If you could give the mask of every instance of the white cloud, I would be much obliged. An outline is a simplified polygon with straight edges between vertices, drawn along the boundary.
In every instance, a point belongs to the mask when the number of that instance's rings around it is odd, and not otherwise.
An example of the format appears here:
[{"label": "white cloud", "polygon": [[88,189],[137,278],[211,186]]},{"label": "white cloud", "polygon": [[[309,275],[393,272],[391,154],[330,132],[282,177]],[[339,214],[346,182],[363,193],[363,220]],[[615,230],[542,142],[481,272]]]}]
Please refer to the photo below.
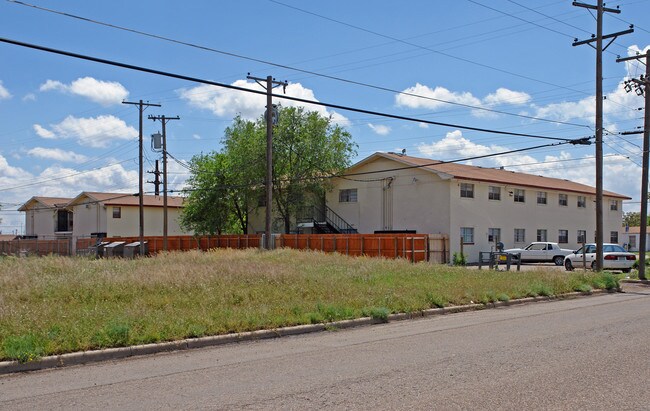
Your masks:
[{"label": "white cloud", "polygon": [[56,148],[50,148],[36,147],[27,151],[27,154],[36,157],[44,159],[49,159],[57,161],[80,163],[87,161],[89,159],[85,156],[71,151],[66,151]]},{"label": "white cloud", "polygon": [[10,99],[12,96],[9,92],[3,85],[1,79],[0,81],[0,100],[6,99]]},{"label": "white cloud", "polygon": [[91,77],[78,78],[78,79],[67,85],[58,81],[48,79],[45,83],[41,85],[39,90],[44,92],[49,91],[58,91],[78,95],[89,99],[104,106],[119,104],[128,97],[129,93],[127,89],[118,82],[110,82],[98,80]]},{"label": "white cloud", "polygon": [[36,101],[36,95],[33,93],[27,93],[22,99],[22,101],[26,102],[29,101]]},{"label": "white cloud", "polygon": [[35,124],[34,123],[33,128],[37,135],[43,138],[48,139],[55,139],[56,135],[52,132],[51,131],[46,129],[40,125],[39,124]]},{"label": "white cloud", "polygon": [[138,137],[138,131],[132,127],[127,125],[124,121],[111,115],[106,115],[93,118],[78,118],[71,116],[66,117],[61,123],[50,125],[51,129],[46,129],[35,123],[34,128],[38,135],[44,138],[55,139],[59,139],[76,138],[80,145],[97,148],[108,147],[114,139],[125,140],[132,139]]},{"label": "white cloud", "polygon": [[198,134],[193,134],[192,137],[197,140],[200,140],[201,138],[202,137]]},{"label": "white cloud", "polygon": [[519,105],[528,103],[531,99],[530,95],[524,92],[513,91],[505,88],[498,88],[495,93],[488,94],[483,100],[483,102],[491,105],[508,104],[515,105]]},{"label": "white cloud", "polygon": [[421,122],[417,124],[419,128],[427,129],[429,128],[429,124]]},{"label": "white cloud", "polygon": [[369,123],[368,124],[369,128],[373,130],[376,134],[384,136],[389,134],[391,130],[391,128],[385,125],[376,125]]},{"label": "white cloud", "polygon": [[[211,111],[217,116],[232,118],[239,113],[243,118],[251,120],[256,119],[263,114],[266,104],[266,96],[264,95],[232,90],[209,85],[202,85],[189,89],[178,89],[178,95],[192,106]],[[283,106],[302,106],[311,111],[315,111],[324,116],[330,116],[334,122],[343,126],[349,125],[349,120],[337,112],[329,111],[323,106],[301,103],[290,100],[279,100]],[[312,90],[305,88],[299,83],[290,83],[286,89],[286,95],[303,99],[317,101]],[[264,91],[264,88],[256,83],[243,80],[236,80],[232,85],[252,90]],[[282,94],[282,89],[277,89],[273,93]]]},{"label": "white cloud", "polygon": [[[444,87],[438,86],[433,89],[425,85],[416,82],[416,85],[408,88],[403,91],[404,94],[397,94],[395,98],[397,106],[411,108],[424,108],[434,110],[445,108],[450,106],[447,102],[483,108],[505,104],[512,105],[522,105],[528,103],[531,98],[527,93],[501,88],[481,99],[468,92],[457,92],[451,91]],[[496,117],[497,113],[492,113],[485,110],[475,109],[470,112],[477,117]]]}]

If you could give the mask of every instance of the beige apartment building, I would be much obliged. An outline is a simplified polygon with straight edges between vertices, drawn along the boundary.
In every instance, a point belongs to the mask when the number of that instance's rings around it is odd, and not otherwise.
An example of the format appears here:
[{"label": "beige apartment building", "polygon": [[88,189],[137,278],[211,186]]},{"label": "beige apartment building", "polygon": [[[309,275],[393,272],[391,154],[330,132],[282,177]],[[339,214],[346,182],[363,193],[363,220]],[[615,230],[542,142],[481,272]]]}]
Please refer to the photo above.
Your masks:
[{"label": "beige apartment building", "polygon": [[[111,237],[130,237],[139,235],[139,198],[131,194],[117,193],[83,192],[74,198],[31,197],[18,211],[24,211],[26,220],[26,235],[35,236],[40,239],[63,238],[69,237],[76,238],[90,237],[100,234]],[[144,207],[144,236],[163,236],[163,196],[144,195],[143,199]],[[168,236],[193,234],[180,228],[180,216],[183,206],[183,197],[168,196]]]},{"label": "beige apartment building", "polygon": [[55,197],[43,197],[35,196],[30,199],[17,210],[25,213],[25,236],[53,239],[56,238],[64,238],[72,235],[73,223],[73,217],[71,212],[66,208],[66,204],[73,199],[69,198]]},{"label": "beige apartment building", "polygon": [[[505,170],[450,163],[392,153],[375,153],[348,169],[345,178],[334,179],[334,189],[327,194],[326,204],[361,233],[372,233],[378,231],[414,231],[418,233],[438,233],[449,235],[450,256],[462,249],[469,262],[478,261],[479,252],[492,250],[499,241],[507,248],[522,247],[533,241],[556,241],[564,248],[576,249],[582,241],[595,241],[595,188],[566,180],[538,176]],[[622,218],[622,201],[632,198],[614,192],[604,191],[604,242],[619,243]]]}]

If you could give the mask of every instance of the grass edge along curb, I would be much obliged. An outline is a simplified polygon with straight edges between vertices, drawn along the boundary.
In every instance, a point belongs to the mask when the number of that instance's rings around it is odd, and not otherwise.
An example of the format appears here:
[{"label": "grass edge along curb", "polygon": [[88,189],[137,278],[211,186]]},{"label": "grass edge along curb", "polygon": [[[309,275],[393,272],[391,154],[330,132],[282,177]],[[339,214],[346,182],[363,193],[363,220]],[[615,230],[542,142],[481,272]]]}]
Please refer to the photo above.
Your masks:
[{"label": "grass edge along curb", "polygon": [[577,297],[611,293],[617,290],[597,289],[588,293],[574,292],[553,296],[545,296],[529,297],[507,301],[500,301],[484,304],[471,304],[438,308],[434,308],[408,313],[389,314],[386,319],[369,317],[338,321],[326,323],[301,325],[272,329],[186,339],[166,342],[88,351],[84,351],[48,356],[37,360],[24,363],[17,361],[6,361],[0,362],[0,375],[100,362],[158,353],[217,346],[228,344],[297,335],[330,330],[336,330],[396,321],[471,311],[545,301],[577,298]]}]

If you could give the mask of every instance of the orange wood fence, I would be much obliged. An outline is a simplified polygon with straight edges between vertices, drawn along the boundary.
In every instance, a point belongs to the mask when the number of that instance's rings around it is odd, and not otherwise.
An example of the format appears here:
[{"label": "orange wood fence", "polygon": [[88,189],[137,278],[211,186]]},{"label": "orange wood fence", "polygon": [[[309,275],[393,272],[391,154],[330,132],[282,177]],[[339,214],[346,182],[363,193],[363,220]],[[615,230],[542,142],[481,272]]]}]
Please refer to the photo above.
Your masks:
[{"label": "orange wood fence", "polygon": [[414,262],[427,261],[429,256],[428,247],[428,234],[284,234],[278,236],[275,241],[276,247],[285,247],[299,249],[319,250],[325,252],[336,252],[347,255],[356,256],[364,255],[373,257],[404,258]]},{"label": "orange wood fence", "polygon": [[[199,237],[191,236],[168,236],[168,251],[185,251],[195,249],[203,250],[204,251],[215,248],[235,248],[239,249],[250,248],[259,248],[261,240],[261,235],[221,235],[217,236],[203,236]],[[147,236],[143,238],[147,243],[149,253],[154,254],[163,250],[163,236]],[[77,239],[77,250],[86,249],[95,245],[97,240],[92,238]],[[130,243],[139,241],[139,237],[108,237],[101,240],[105,242],[111,242],[120,241]]]}]

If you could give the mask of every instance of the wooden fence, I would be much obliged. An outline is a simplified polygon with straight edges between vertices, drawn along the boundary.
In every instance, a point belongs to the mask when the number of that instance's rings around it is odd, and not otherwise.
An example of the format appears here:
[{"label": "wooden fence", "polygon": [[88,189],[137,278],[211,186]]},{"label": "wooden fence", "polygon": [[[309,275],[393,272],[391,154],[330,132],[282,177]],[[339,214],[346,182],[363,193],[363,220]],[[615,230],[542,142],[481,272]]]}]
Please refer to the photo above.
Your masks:
[{"label": "wooden fence", "polygon": [[[260,247],[261,239],[261,235],[221,235],[217,236],[168,236],[168,251],[186,251],[196,249],[204,251],[215,248],[235,248],[239,249]],[[150,254],[154,254],[163,250],[163,236],[147,236],[143,238],[147,243],[148,250]],[[77,249],[78,251],[95,246],[97,240],[92,238],[77,239]],[[113,242],[118,241],[130,243],[139,241],[139,237],[108,237],[100,240],[106,242]]]},{"label": "wooden fence", "polygon": [[319,250],[325,252],[337,252],[345,255],[358,256],[364,255],[373,257],[404,258],[414,262],[427,261],[429,257],[429,244],[428,235],[424,234],[281,234],[275,240],[276,247],[285,247],[299,249]]},{"label": "wooden fence", "polygon": [[17,240],[5,241],[0,241],[0,255],[38,255],[40,256],[52,254],[66,256],[71,255],[71,239],[65,239],[44,240],[32,239],[15,239]]},{"label": "wooden fence", "polygon": [[[403,258],[413,262],[427,261],[444,264],[449,262],[449,241],[448,236],[440,234],[282,234],[274,236],[275,248],[286,248],[317,250],[325,252],[337,252],[345,255],[393,258]],[[262,241],[262,235],[222,235],[218,236],[168,236],[168,251],[185,251],[195,249],[206,251],[215,248],[260,248]],[[50,254],[72,255],[71,240],[31,240],[0,241],[0,255],[25,255],[29,254],[44,255]],[[97,242],[97,238],[78,238],[75,243],[77,255],[93,252]],[[163,250],[163,236],[144,237],[147,243],[149,254],[155,254]],[[101,239],[106,242],[122,241],[128,243],[139,241],[139,237],[111,237]]]}]

